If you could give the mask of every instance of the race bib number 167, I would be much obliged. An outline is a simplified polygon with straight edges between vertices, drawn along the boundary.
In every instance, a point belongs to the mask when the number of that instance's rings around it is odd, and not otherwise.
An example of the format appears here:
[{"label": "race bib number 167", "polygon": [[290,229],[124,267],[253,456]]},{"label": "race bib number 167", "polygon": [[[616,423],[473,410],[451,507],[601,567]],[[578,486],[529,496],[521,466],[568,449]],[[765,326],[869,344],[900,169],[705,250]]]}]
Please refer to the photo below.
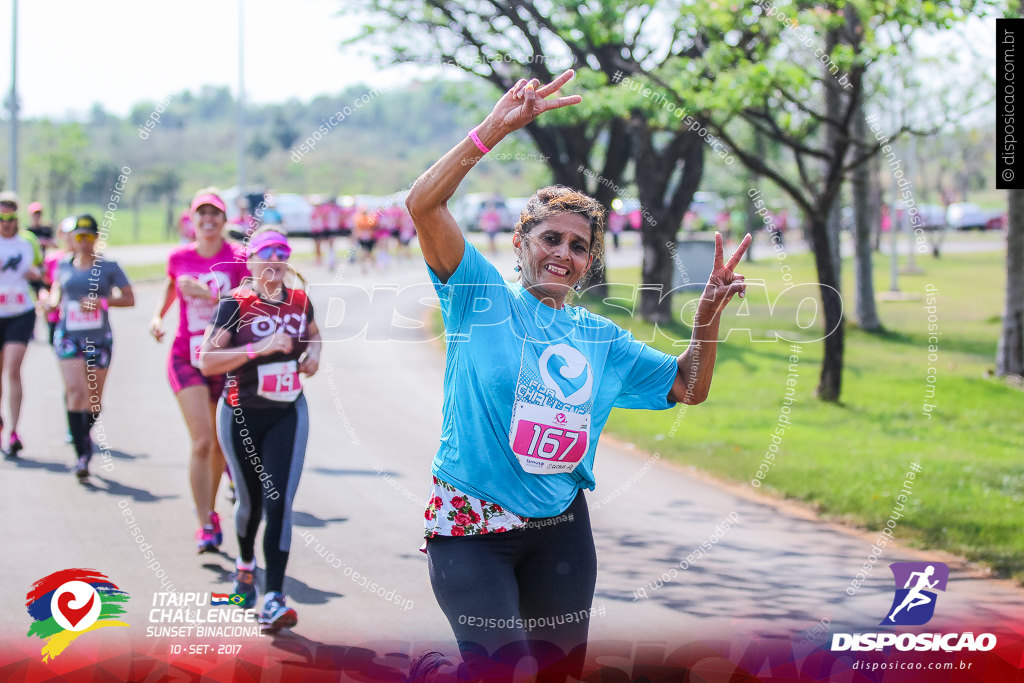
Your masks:
[{"label": "race bib number 167", "polygon": [[573,471],[588,452],[590,415],[565,411],[521,401],[517,401],[514,408],[510,436],[510,444],[525,472],[536,474],[552,474]]}]

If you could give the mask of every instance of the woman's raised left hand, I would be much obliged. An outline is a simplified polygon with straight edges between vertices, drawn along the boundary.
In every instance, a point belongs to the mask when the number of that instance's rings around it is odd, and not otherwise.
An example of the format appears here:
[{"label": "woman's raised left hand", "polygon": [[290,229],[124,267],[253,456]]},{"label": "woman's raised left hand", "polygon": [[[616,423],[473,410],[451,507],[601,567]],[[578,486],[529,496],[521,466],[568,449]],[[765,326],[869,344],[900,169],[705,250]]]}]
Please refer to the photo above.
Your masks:
[{"label": "woman's raised left hand", "polygon": [[715,252],[714,265],[703,294],[701,298],[699,306],[710,306],[713,314],[719,314],[736,294],[743,298],[746,287],[744,276],[733,271],[752,241],[752,236],[748,233],[728,261],[723,263],[724,254],[723,239],[720,233],[715,232]]}]

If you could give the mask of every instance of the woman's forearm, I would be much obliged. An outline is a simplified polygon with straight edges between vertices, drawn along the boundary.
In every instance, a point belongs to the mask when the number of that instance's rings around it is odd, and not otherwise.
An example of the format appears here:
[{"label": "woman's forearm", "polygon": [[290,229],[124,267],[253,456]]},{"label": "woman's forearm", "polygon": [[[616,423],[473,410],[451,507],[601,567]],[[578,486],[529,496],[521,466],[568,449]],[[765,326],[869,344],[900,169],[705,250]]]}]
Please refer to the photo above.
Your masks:
[{"label": "woman's forearm", "polygon": [[175,285],[173,280],[169,280],[165,292],[164,297],[154,313],[154,318],[162,320],[174,302],[175,294]]},{"label": "woman's forearm", "polygon": [[[406,204],[413,218],[445,206],[468,173],[484,154],[468,136],[463,139],[419,177],[408,194]],[[506,134],[488,117],[476,130],[481,142],[490,150],[501,141]]]},{"label": "woman's forearm", "polygon": [[200,353],[199,368],[202,374],[206,376],[225,374],[243,366],[250,358],[249,346],[232,347],[221,349],[205,349]]},{"label": "woman's forearm", "polygon": [[307,356],[319,361],[322,350],[322,339],[318,331],[310,336],[305,352]]},{"label": "woman's forearm", "polygon": [[716,360],[719,329],[720,325],[720,312],[711,310],[699,303],[690,342],[687,348],[677,359],[678,375],[682,381],[683,396],[677,396],[686,404],[698,404],[706,400],[710,390]]},{"label": "woman's forearm", "polygon": [[130,287],[123,289],[119,289],[117,295],[108,298],[108,305],[111,307],[134,307],[135,301],[133,291]]}]

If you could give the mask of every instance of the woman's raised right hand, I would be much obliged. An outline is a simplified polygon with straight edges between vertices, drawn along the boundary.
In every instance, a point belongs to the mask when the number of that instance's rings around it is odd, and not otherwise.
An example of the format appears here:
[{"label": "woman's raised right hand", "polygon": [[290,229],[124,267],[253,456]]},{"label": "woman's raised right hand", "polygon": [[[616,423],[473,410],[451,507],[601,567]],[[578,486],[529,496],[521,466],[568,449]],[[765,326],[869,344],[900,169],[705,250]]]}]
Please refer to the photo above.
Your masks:
[{"label": "woman's raised right hand", "polygon": [[539,79],[520,79],[497,103],[489,116],[494,124],[501,128],[506,134],[523,127],[534,120],[542,113],[549,110],[582,103],[582,97],[578,95],[564,96],[553,99],[545,99],[556,92],[574,76],[574,70],[568,69],[549,84],[541,86]]}]

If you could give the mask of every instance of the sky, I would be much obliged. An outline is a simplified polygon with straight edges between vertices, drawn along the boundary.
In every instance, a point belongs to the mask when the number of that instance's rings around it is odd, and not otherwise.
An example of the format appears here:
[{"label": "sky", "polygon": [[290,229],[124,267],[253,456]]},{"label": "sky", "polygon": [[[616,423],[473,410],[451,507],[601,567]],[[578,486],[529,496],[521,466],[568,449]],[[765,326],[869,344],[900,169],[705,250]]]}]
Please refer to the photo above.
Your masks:
[{"label": "sky", "polygon": [[[97,101],[109,112],[125,116],[138,101],[157,101],[186,89],[197,91],[204,85],[227,86],[236,93],[238,74],[238,0],[176,0],[170,3],[151,0],[23,0],[19,1],[18,86],[23,118],[84,116]],[[345,0],[248,0],[244,1],[246,100],[260,104],[287,101],[291,96],[307,101],[319,94],[336,93],[357,82],[386,87],[442,72],[407,66],[378,69],[362,47],[340,47],[340,41],[353,35],[359,24],[359,17],[338,16]],[[983,55],[983,69],[994,74],[994,20],[971,23],[954,42],[971,46]],[[10,50],[12,0],[0,0],[0,90],[5,98],[10,88],[11,57]],[[940,50],[956,49],[945,40],[933,46]],[[968,83],[977,65],[971,65],[962,76]]]},{"label": "sky", "polygon": [[[236,93],[238,74],[238,0],[100,0],[96,3],[66,0],[21,0],[18,4],[18,90],[24,119],[45,116],[64,118],[69,111],[84,116],[95,102],[101,102],[106,110],[123,116],[140,100],[157,101],[188,88],[197,92],[203,84],[228,86]],[[340,49],[340,41],[354,34],[359,20],[337,15],[345,0],[246,0],[244,10],[247,100],[259,103],[282,102],[293,96],[306,101],[321,93],[335,93],[356,82],[392,85],[429,73],[410,66],[379,71],[359,47]],[[0,90],[5,99],[10,88],[12,0],[0,0]]]}]

